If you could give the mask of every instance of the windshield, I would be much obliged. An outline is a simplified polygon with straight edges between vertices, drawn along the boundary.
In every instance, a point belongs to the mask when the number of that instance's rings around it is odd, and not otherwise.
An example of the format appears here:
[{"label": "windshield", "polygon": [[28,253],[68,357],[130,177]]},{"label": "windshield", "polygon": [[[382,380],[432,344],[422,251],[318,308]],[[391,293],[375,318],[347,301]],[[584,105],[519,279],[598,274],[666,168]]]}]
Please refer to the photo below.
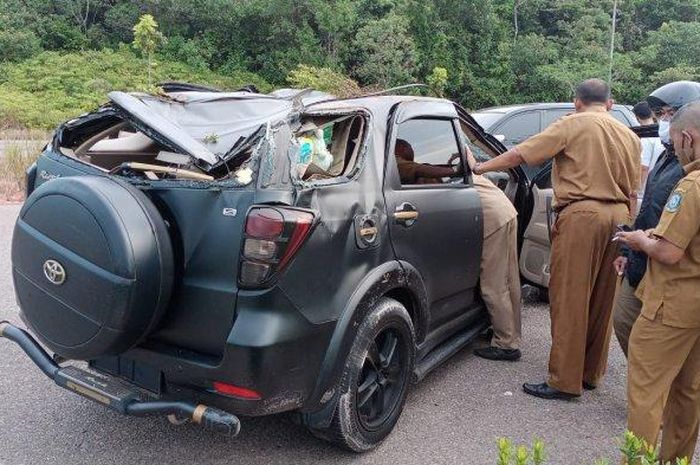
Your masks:
[{"label": "windshield", "polygon": [[484,130],[489,131],[492,126],[499,120],[503,117],[503,113],[491,112],[479,112],[475,113],[470,114]]}]

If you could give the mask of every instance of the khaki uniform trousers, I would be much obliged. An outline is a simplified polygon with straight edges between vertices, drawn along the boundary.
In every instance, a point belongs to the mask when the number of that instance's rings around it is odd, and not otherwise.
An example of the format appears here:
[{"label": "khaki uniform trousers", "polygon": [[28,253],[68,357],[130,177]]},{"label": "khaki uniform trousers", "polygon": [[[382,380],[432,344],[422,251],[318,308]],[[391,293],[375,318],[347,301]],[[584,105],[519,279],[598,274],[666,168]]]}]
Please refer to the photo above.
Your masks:
[{"label": "khaki uniform trousers", "polygon": [[494,334],[491,342],[492,346],[504,349],[518,349],[521,341],[521,290],[519,269],[517,253],[517,217],[513,219],[484,239],[481,263],[481,278],[480,285],[481,293],[491,319]]},{"label": "khaki uniform trousers", "polygon": [[661,309],[653,321],[643,316],[639,317],[632,330],[629,347],[628,397],[629,406],[628,417],[628,429],[651,444],[656,445],[663,417],[663,432],[660,453],[663,463],[684,457],[692,458],[698,436],[698,426],[700,422],[700,328],[676,328],[662,324]]},{"label": "khaki uniform trousers", "polygon": [[627,357],[630,334],[633,326],[641,313],[642,303],[635,295],[636,289],[630,285],[626,277],[624,277],[617,289],[613,310],[613,325],[616,337],[626,357]]},{"label": "khaki uniform trousers", "polygon": [[551,260],[551,275],[549,287],[551,319],[552,346],[549,361],[549,386],[564,392],[580,395],[583,381],[596,386],[605,373],[611,332],[611,314],[617,278],[612,264],[617,255],[617,244],[611,241],[617,224],[629,222],[629,211],[626,204],[608,203],[586,200],[568,205],[558,216],[553,237]]}]

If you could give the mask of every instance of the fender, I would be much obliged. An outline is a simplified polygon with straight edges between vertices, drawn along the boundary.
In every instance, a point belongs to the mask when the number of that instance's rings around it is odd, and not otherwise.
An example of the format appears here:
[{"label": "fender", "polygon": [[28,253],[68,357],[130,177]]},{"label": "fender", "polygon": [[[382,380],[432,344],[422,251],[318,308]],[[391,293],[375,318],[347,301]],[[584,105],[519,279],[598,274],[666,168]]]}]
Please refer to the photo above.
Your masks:
[{"label": "fender", "polygon": [[418,343],[425,338],[429,322],[427,295],[421,276],[415,268],[407,262],[394,260],[380,265],[367,274],[347,303],[335,328],[319,373],[319,378],[313,393],[304,407],[304,421],[308,426],[321,428],[329,425],[332,419],[335,402],[331,402],[337,395],[336,386],[342,372],[345,359],[353,342],[359,325],[378,300],[395,290],[400,289],[409,292],[413,306],[411,313]]}]

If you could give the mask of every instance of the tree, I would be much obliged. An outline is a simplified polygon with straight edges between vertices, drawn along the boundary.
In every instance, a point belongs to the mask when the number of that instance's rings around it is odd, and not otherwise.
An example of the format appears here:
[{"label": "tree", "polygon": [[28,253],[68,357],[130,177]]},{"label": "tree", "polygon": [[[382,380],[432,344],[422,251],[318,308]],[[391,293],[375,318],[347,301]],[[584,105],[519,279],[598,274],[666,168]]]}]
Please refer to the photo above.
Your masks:
[{"label": "tree", "polygon": [[408,22],[405,17],[391,13],[382,19],[370,21],[358,31],[354,43],[357,56],[357,60],[354,65],[354,74],[364,84],[377,84],[384,87],[407,83],[413,80],[416,69],[416,51],[414,41],[408,31]]},{"label": "tree", "polygon": [[141,16],[138,22],[133,28],[134,34],[133,46],[146,56],[148,65],[148,79],[149,87],[152,87],[152,75],[153,53],[157,50],[158,46],[164,43],[165,39],[163,35],[158,29],[158,24],[150,13]]},{"label": "tree", "polygon": [[24,30],[7,29],[5,30],[0,30],[0,63],[5,62],[22,60],[30,57],[37,53],[41,50],[40,42],[38,38],[32,31]]},{"label": "tree", "polygon": [[426,81],[435,94],[443,98],[448,80],[448,72],[446,68],[440,67],[434,67],[430,75],[428,75]]}]

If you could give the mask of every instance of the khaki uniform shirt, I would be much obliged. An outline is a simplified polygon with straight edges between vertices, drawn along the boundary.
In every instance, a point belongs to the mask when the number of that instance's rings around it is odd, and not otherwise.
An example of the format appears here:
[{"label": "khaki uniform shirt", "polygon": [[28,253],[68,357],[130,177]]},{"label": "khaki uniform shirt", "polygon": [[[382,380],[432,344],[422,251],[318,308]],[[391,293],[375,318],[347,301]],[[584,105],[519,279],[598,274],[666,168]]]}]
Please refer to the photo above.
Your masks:
[{"label": "khaki uniform shirt", "polygon": [[587,110],[563,117],[552,124],[542,132],[517,145],[517,150],[528,165],[538,165],[553,157],[552,179],[554,194],[553,208],[559,210],[571,203],[583,200],[597,200],[603,202],[630,204],[630,195],[637,191],[641,174],[641,141],[632,131],[609,114],[603,106],[594,106]]},{"label": "khaki uniform shirt", "polygon": [[685,251],[680,261],[673,265],[668,265],[649,259],[647,272],[637,291],[637,295],[643,302],[642,315],[651,320],[655,319],[658,312],[663,308],[661,315],[663,325],[681,328],[700,328],[700,161],[696,161],[684,167],[688,174],[678,183],[668,200],[658,224],[652,233],[666,240]]},{"label": "khaki uniform shirt", "polygon": [[512,220],[517,217],[517,211],[504,193],[500,189],[484,176],[478,175],[473,175],[473,181],[480,198],[483,212],[483,237],[486,238]]}]

